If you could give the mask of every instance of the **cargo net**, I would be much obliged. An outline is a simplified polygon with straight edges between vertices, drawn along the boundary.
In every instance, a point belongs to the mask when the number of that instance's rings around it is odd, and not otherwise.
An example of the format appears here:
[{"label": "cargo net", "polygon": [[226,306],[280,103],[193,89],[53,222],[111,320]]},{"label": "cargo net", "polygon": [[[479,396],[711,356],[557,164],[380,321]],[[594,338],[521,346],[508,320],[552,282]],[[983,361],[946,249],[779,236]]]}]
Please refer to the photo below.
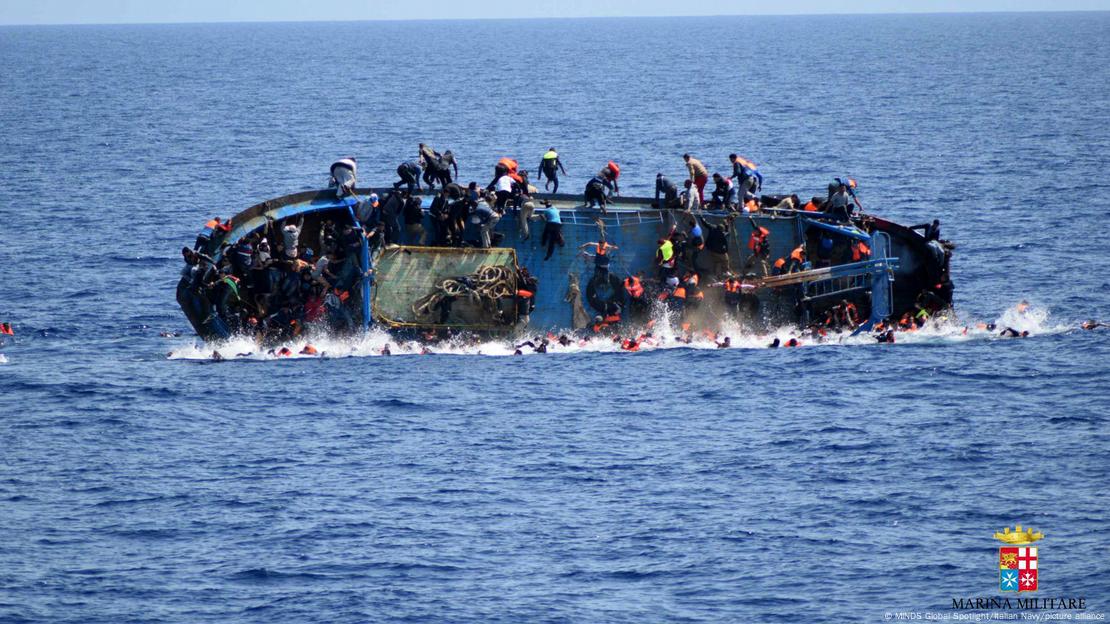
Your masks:
[{"label": "cargo net", "polygon": [[426,247],[394,247],[384,250],[375,265],[375,286],[372,299],[374,321],[393,327],[439,328],[444,327],[478,330],[502,329],[512,325],[516,318],[516,255],[513,249],[438,248]]}]

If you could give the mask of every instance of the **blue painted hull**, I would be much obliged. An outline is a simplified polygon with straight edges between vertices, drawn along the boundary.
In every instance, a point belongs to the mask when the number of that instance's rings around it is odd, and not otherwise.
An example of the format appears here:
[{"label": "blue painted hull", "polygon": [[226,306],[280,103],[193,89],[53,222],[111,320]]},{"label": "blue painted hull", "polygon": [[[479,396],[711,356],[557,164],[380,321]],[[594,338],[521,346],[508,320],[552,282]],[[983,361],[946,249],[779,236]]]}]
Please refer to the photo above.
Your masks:
[{"label": "blue painted hull", "polygon": [[[574,307],[566,300],[571,277],[576,277],[582,293],[581,302],[589,318],[603,312],[587,300],[587,290],[595,275],[594,261],[580,253],[582,245],[598,241],[600,231],[596,219],[602,220],[607,241],[619,247],[613,254],[609,271],[619,279],[641,272],[649,284],[649,294],[657,272],[655,260],[658,239],[668,232],[675,218],[680,229],[688,229],[690,217],[687,213],[653,210],[649,199],[617,198],[606,214],[584,207],[576,196],[542,196],[560,209],[564,246],[556,247],[550,259],[544,259],[548,249],[541,243],[544,221],[530,221],[524,229],[516,212],[505,214],[494,230],[501,237],[496,246],[515,248],[519,266],[526,267],[539,280],[534,309],[529,318],[527,331],[554,331],[574,328]],[[266,225],[266,216],[277,220],[304,215],[309,219],[346,219],[350,211],[348,204],[336,200],[332,190],[301,193],[263,202],[233,217],[233,229],[222,238],[210,241],[204,249],[218,260],[224,244],[231,244]],[[875,218],[868,225],[889,235],[895,262],[893,314],[898,315],[912,307],[914,298],[923,285],[936,279],[936,267],[929,268],[924,238],[907,228]],[[764,211],[752,216],[754,222],[770,231],[770,260],[789,257],[790,252],[812,234],[805,228],[815,214],[789,211]],[[803,297],[803,289],[791,287],[759,291],[760,311],[754,322],[779,324],[805,322],[807,313],[799,303]],[[763,276],[768,267],[763,263],[748,264],[751,256],[746,245],[753,226],[743,215],[735,220],[729,235],[729,268],[736,274],[751,272]],[[183,280],[178,289],[178,301],[198,334],[207,339],[227,337],[227,323],[203,314],[203,305]],[[356,283],[349,309],[358,323],[369,324],[369,303],[370,295]],[[706,294],[703,317],[720,319],[725,313],[721,289],[702,286]],[[846,245],[833,249],[833,265],[845,262]],[[852,298],[863,306],[869,305],[868,293],[856,293]],[[479,240],[475,225],[467,225],[466,240]],[[724,213],[706,212],[706,218],[719,223]],[[425,213],[424,236],[431,237],[432,226]],[[360,197],[389,189],[358,189]],[[705,255],[700,259],[688,258],[704,269]],[[405,240],[402,233],[400,243],[416,245],[419,240]],[[432,198],[425,196],[422,201],[426,211]],[[947,282],[947,265],[942,278]]]}]

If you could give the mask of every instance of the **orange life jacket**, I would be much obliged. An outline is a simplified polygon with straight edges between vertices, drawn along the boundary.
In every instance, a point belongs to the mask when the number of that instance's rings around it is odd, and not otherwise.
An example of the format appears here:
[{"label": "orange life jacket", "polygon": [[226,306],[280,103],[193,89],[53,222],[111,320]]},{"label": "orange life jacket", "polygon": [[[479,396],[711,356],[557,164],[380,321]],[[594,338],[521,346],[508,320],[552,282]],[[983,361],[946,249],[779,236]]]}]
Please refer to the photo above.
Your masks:
[{"label": "orange life jacket", "polygon": [[725,292],[730,293],[740,293],[742,289],[740,281],[735,279],[729,279],[725,281],[724,286]]},{"label": "orange life jacket", "polygon": [[523,289],[519,289],[516,294],[518,298],[527,299],[533,297],[534,293],[531,291]]},{"label": "orange life jacket", "polygon": [[619,178],[620,174],[620,167],[613,161],[609,161],[607,165],[610,170],[612,171],[614,179]]},{"label": "orange life jacket", "polygon": [[786,264],[786,260],[783,258],[778,258],[774,263],[774,268],[780,269],[784,268]]},{"label": "orange life jacket", "polygon": [[219,218],[214,218],[205,223],[206,228],[215,230],[219,226],[220,222]]},{"label": "orange life jacket", "polygon": [[752,231],[748,245],[750,250],[754,252],[764,246],[770,233],[769,230],[763,227],[758,227],[758,229]]},{"label": "orange life jacket", "polygon": [[792,251],[790,255],[791,259],[801,263],[805,261],[804,256],[804,251],[803,247],[799,246]]},{"label": "orange life jacket", "polygon": [[749,212],[759,212],[759,206],[757,202],[753,199],[749,199],[745,204],[745,206]]},{"label": "orange life jacket", "polygon": [[859,261],[870,256],[870,249],[864,242],[856,240],[852,245],[852,261]]},{"label": "orange life jacket", "polygon": [[610,324],[617,323],[621,321],[621,316],[618,314],[612,314],[604,317],[604,324]]},{"label": "orange life jacket", "polygon": [[14,332],[10,324],[11,323],[0,323],[0,334],[9,335],[11,336],[14,335]]},{"label": "orange life jacket", "polygon": [[814,212],[818,211],[816,204],[811,200],[805,204],[803,208],[804,211]]},{"label": "orange life jacket", "polygon": [[624,279],[624,286],[629,295],[633,298],[638,298],[644,295],[644,289],[639,278],[634,276]]},{"label": "orange life jacket", "polygon": [[516,160],[506,157],[504,157],[499,160],[497,164],[504,166],[507,171],[511,174],[515,174],[518,168],[518,164]]},{"label": "orange life jacket", "polygon": [[680,299],[686,299],[686,290],[683,286],[679,286],[675,288],[672,294],[673,297]]}]

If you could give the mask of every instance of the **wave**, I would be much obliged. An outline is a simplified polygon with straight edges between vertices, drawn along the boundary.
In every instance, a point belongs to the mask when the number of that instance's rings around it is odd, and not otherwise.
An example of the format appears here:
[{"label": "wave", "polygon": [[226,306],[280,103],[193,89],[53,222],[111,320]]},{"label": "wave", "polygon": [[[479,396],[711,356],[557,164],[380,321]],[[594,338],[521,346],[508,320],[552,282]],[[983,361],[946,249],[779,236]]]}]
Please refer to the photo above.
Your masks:
[{"label": "wave", "polygon": [[[622,353],[633,356],[639,353],[673,349],[704,351],[721,349],[719,341],[729,337],[729,349],[767,349],[776,338],[783,347],[792,338],[798,340],[797,348],[855,346],[895,347],[902,345],[954,344],[976,341],[1013,339],[999,334],[1006,328],[1039,336],[1064,333],[1075,329],[1075,325],[1053,324],[1048,311],[1022,302],[1015,304],[990,321],[960,320],[957,315],[934,319],[915,331],[897,332],[895,344],[878,343],[873,335],[864,332],[854,337],[847,332],[822,336],[794,327],[781,327],[763,332],[755,332],[728,321],[717,332],[692,333],[687,341],[681,328],[664,318],[657,321],[649,337],[642,340],[635,351],[624,349],[623,341],[636,335],[601,335],[581,337],[567,332],[568,341],[564,344],[558,341],[559,336],[548,334],[547,354]],[[261,347],[251,338],[239,337],[212,344],[199,341],[178,345],[167,354],[167,359],[206,361],[215,359],[257,361],[360,357],[453,355],[460,356],[493,356],[538,355],[524,340],[539,344],[543,336],[520,337],[514,341],[506,339],[471,340],[459,338],[431,344],[413,340],[401,341],[384,330],[372,329],[364,334],[352,337],[322,336],[302,338],[274,347]],[[311,354],[306,349],[310,344],[317,353]]]}]

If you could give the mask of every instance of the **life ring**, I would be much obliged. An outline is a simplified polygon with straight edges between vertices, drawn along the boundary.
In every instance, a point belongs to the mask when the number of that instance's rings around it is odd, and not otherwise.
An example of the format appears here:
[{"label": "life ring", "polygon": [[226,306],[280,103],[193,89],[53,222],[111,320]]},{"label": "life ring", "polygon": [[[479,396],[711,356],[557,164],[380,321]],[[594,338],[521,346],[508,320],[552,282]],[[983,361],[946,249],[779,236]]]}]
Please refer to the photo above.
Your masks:
[{"label": "life ring", "polygon": [[609,303],[615,302],[619,304],[624,301],[623,281],[611,272],[607,272],[607,277],[603,277],[600,273],[595,272],[588,284],[586,293],[587,299],[593,309],[602,314],[608,313],[607,307]]}]

